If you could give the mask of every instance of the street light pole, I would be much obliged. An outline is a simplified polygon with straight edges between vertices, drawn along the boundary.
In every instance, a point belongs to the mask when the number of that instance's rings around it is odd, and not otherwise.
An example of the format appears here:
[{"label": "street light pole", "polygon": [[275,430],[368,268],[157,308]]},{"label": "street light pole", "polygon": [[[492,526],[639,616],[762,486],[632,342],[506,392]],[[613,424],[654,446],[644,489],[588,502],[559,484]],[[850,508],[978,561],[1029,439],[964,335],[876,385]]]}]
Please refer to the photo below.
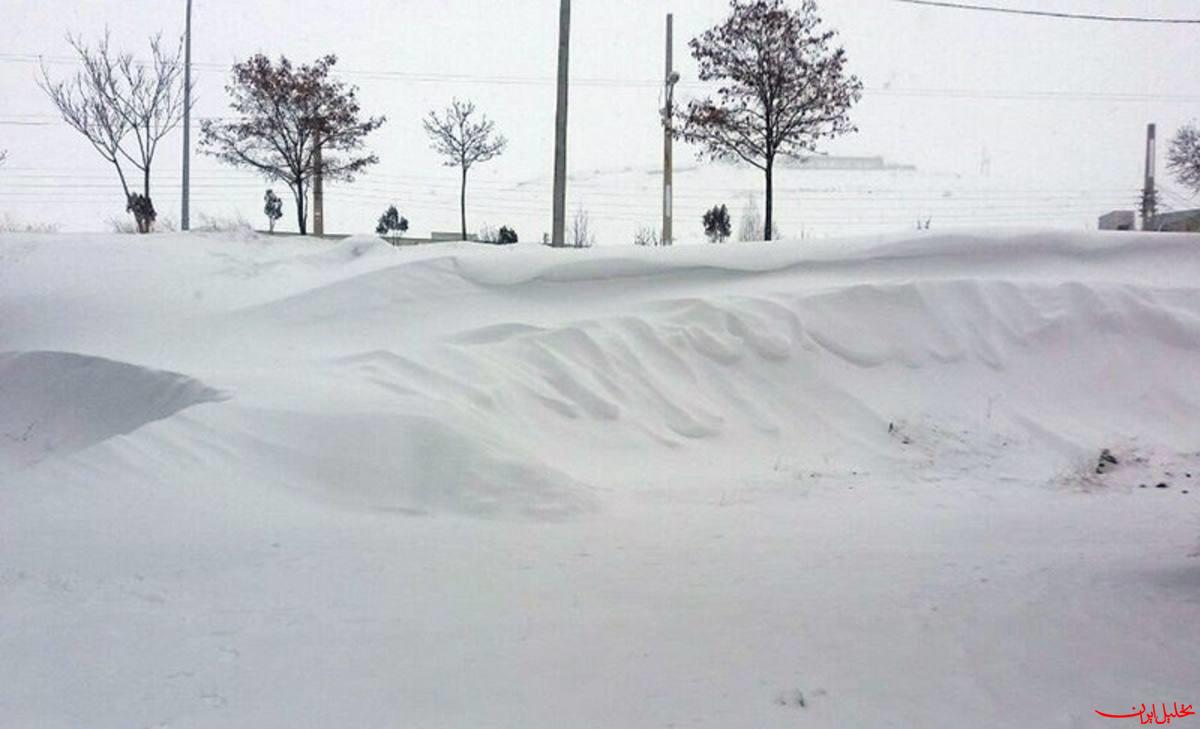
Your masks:
[{"label": "street light pole", "polygon": [[665,106],[663,110],[664,142],[663,205],[663,217],[661,245],[668,246],[673,244],[673,146],[673,98],[674,86],[679,80],[679,74],[674,71],[673,64],[673,14],[667,14],[666,22],[665,87],[664,86]]},{"label": "street light pole", "polygon": [[551,245],[560,247],[565,245],[565,219],[567,168],[566,162],[567,148],[568,78],[570,30],[570,0],[561,0],[558,58],[556,120],[555,135],[555,155],[552,232]]},{"label": "street light pole", "polygon": [[186,11],[184,87],[183,134],[182,179],[181,230],[186,231],[190,229],[189,211],[190,195],[190,146],[191,142],[190,127],[191,93],[191,48],[192,26],[192,0],[186,0]]}]

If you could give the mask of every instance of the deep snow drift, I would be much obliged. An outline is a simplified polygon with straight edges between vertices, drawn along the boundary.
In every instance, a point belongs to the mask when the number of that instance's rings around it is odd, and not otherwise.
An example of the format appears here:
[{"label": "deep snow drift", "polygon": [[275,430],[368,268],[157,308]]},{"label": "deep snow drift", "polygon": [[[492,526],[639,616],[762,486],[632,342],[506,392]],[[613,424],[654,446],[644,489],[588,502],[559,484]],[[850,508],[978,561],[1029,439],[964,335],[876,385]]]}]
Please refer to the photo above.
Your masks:
[{"label": "deep snow drift", "polygon": [[[1200,296],[1200,240],[1191,235],[984,234],[578,251],[457,244],[395,249],[373,238],[328,243],[214,236],[5,236],[0,244],[0,725],[50,727],[208,726],[625,727],[962,726],[1095,726],[1100,711],[1164,701],[1199,703],[1200,663],[1190,637],[1200,611],[1200,493]],[[1105,448],[1119,461],[1096,469]]]}]

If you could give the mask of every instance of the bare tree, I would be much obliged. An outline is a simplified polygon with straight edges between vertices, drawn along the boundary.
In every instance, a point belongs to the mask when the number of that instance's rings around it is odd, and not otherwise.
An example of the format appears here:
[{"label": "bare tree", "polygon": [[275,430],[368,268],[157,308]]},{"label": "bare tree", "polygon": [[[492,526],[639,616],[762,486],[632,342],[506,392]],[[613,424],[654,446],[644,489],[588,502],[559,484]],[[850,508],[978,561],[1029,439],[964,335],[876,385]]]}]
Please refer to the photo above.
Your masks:
[{"label": "bare tree", "polygon": [[755,195],[747,199],[747,203],[742,212],[741,222],[739,228],[738,239],[743,242],[748,241],[758,241],[762,231],[762,218]]},{"label": "bare tree", "polygon": [[478,122],[472,121],[476,110],[472,101],[462,102],[455,98],[442,117],[432,110],[422,124],[432,141],[432,147],[445,158],[444,166],[461,167],[460,213],[462,238],[467,239],[466,204],[466,184],[468,171],[474,164],[488,161],[500,155],[507,146],[507,139],[494,132],[494,123],[482,114]]},{"label": "bare tree", "polygon": [[1168,167],[1175,175],[1178,181],[1189,189],[1195,194],[1200,194],[1200,127],[1193,123],[1182,127],[1173,139],[1168,152]]},{"label": "bare tree", "polygon": [[[763,235],[763,222],[757,196],[753,194],[747,198],[746,204],[742,211],[738,234],[738,241],[748,242],[764,240]],[[782,237],[777,223],[772,222],[771,231],[771,240],[777,240]]]},{"label": "bare tree", "polygon": [[813,151],[818,140],[855,130],[848,118],[849,108],[861,98],[862,83],[854,76],[845,74],[846,56],[843,48],[831,48],[834,31],[821,31],[815,0],[804,0],[798,9],[792,9],[782,0],[731,0],[731,13],[726,21],[690,41],[691,53],[698,63],[700,80],[720,82],[715,97],[691,101],[681,113],[676,135],[699,146],[712,159],[739,159],[765,172],[765,202],[764,239],[773,238],[773,167],[777,155],[796,156]]},{"label": "bare tree", "polygon": [[338,58],[330,54],[309,65],[295,66],[282,56],[277,65],[260,53],[233,67],[233,80],[225,87],[231,98],[230,105],[239,118],[235,121],[202,120],[201,151],[232,165],[253,169],[269,180],[279,180],[289,187],[295,199],[299,233],[307,233],[307,196],[310,182],[317,170],[317,147],[323,180],[353,181],[354,176],[379,161],[375,154],[361,152],[366,136],[383,125],[385,117],[362,117],[356,88],[329,76]]},{"label": "bare tree", "polygon": [[[65,122],[87,139],[101,156],[115,167],[125,195],[127,212],[134,213],[139,233],[148,233],[156,217],[151,195],[152,167],[160,141],[178,126],[182,118],[186,99],[181,61],[182,38],[173,51],[163,49],[161,34],[150,39],[151,59],[144,62],[136,60],[131,54],[114,52],[107,34],[93,48],[76,37],[67,37],[83,68],[68,80],[53,81],[44,65],[38,83],[58,109]],[[142,174],[141,192],[132,191],[122,165],[125,161]]]},{"label": "bare tree", "polygon": [[588,212],[582,208],[577,209],[571,221],[570,228],[568,232],[568,246],[578,248],[588,248],[593,246],[595,241],[595,235],[591,232]]}]

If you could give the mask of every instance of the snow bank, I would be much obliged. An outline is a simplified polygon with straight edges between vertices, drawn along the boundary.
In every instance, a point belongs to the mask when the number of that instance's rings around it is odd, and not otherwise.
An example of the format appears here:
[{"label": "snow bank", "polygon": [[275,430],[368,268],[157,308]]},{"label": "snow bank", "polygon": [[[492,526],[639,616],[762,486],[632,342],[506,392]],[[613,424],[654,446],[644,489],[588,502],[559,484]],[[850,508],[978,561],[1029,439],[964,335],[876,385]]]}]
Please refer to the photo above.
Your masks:
[{"label": "snow bank", "polygon": [[166,418],[195,405],[222,400],[222,394],[198,381],[177,373],[154,370],[126,363],[71,353],[34,351],[30,352],[0,352],[0,390],[3,400],[0,416],[0,473],[30,466],[55,456],[68,455],[116,436],[132,432],[148,423]]},{"label": "snow bank", "polygon": [[1200,258],[1196,236],[976,232],[971,234],[647,249],[558,250],[454,244],[395,248],[372,241],[234,240],[217,236],[0,236],[0,704],[0,725],[50,727],[409,726],[792,727],[894,726],[1089,727],[1101,711],[1157,701],[1193,702],[1200,666],[1185,635],[1197,619],[1200,457]]},{"label": "snow bank", "polygon": [[[423,512],[565,514],[591,510],[592,488],[652,474],[696,472],[698,457],[727,462],[785,451],[805,465],[852,461],[877,467],[942,461],[966,439],[996,467],[1048,479],[1086,464],[1099,450],[1149,439],[1180,450],[1200,438],[1194,382],[1200,381],[1200,306],[1191,287],[1200,268],[1188,236],[1012,234],[694,247],[676,249],[559,251],[530,246],[505,250],[460,244],[397,249],[375,239],[347,241],[314,253],[311,241],[251,246],[208,241],[185,254],[198,264],[187,285],[220,293],[151,302],[139,297],[147,288],[120,289],[122,275],[174,278],[180,240],[163,236],[134,254],[97,245],[92,259],[96,328],[114,327],[142,306],[141,321],[186,317],[189,336],[167,348],[149,349],[144,335],[107,334],[102,351],[192,373],[232,396],[195,419],[222,433],[245,433],[247,446],[233,455],[266,480],[285,480],[299,490],[361,507]],[[53,385],[69,354],[54,360],[10,359],[4,377],[37,382],[5,416],[6,429],[22,428],[74,399],[87,422],[64,425],[53,446],[71,452],[216,397],[193,380],[111,367],[68,387]],[[68,347],[72,338],[27,311],[30,344]],[[71,280],[47,274],[35,294],[46,303],[79,295]],[[51,440],[7,441],[6,462],[29,465]],[[137,384],[105,385],[120,373]],[[103,404],[79,395],[102,390]]]}]

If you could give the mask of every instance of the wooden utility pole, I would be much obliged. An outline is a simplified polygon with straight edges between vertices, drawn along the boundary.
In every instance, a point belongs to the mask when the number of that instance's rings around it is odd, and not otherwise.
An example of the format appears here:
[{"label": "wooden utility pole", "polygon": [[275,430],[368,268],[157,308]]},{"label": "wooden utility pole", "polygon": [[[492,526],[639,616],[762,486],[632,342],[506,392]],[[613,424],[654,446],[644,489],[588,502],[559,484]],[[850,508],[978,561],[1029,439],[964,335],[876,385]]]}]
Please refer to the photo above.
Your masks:
[{"label": "wooden utility pole", "polygon": [[314,166],[313,189],[313,234],[319,237],[324,235],[323,202],[323,175],[322,152],[322,139],[317,133],[314,137],[314,147],[313,156]]},{"label": "wooden utility pole", "polygon": [[560,15],[557,84],[556,128],[555,133],[555,155],[552,234],[551,245],[561,247],[565,245],[565,228],[566,206],[568,90],[569,49],[570,37],[570,0],[560,0]]},{"label": "wooden utility pole", "polygon": [[1148,124],[1147,135],[1145,172],[1141,209],[1143,230],[1151,230],[1157,206],[1155,180],[1156,140],[1156,124]]},{"label": "wooden utility pole", "polygon": [[185,42],[184,83],[183,136],[182,169],[181,230],[186,231],[190,230],[190,120],[191,98],[191,57],[192,35],[192,0],[187,0],[186,7]]},{"label": "wooden utility pole", "polygon": [[673,14],[666,14],[666,42],[664,88],[665,88],[665,106],[663,110],[664,144],[663,205],[663,218],[661,244],[665,246],[671,245],[673,240],[673,90],[680,77],[673,69]]}]

